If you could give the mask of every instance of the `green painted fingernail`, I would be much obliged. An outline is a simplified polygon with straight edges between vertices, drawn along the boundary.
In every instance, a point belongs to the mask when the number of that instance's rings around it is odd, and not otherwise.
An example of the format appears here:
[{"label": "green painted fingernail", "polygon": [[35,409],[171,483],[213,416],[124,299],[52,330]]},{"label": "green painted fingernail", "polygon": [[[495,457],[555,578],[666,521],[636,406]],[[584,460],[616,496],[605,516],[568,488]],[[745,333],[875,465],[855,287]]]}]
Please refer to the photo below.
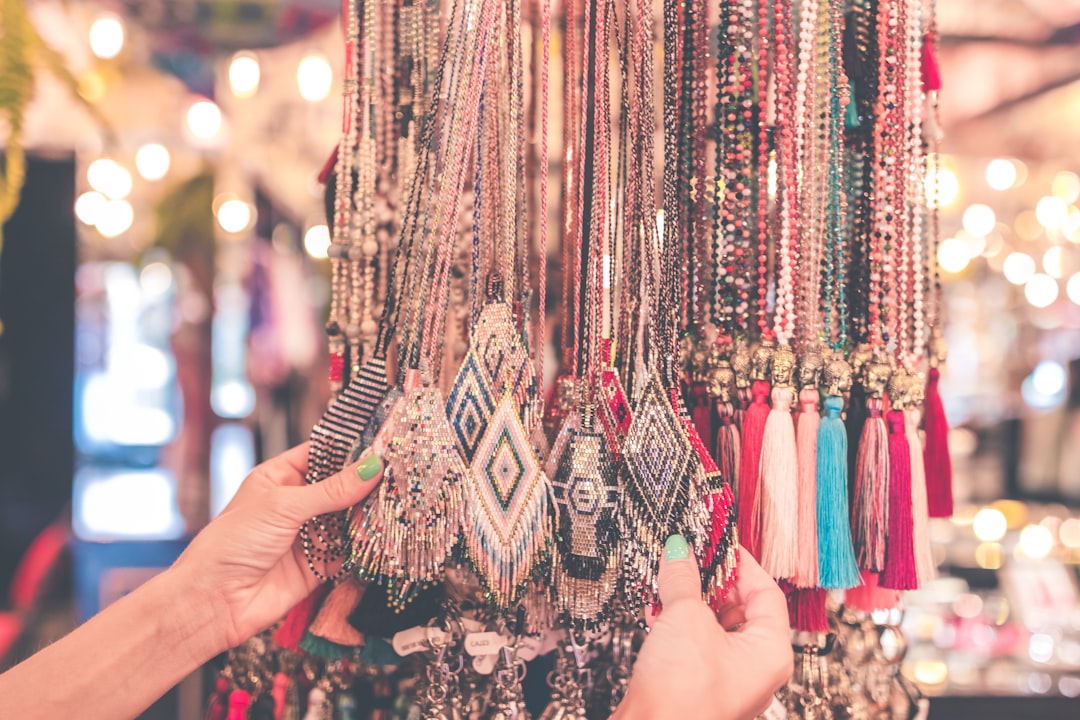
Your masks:
[{"label": "green painted fingernail", "polygon": [[680,535],[672,535],[667,540],[665,544],[665,559],[669,561],[688,559],[690,553],[687,541]]},{"label": "green painted fingernail", "polygon": [[362,481],[366,481],[370,480],[380,473],[383,466],[381,458],[377,455],[372,454],[357,466],[357,474]]}]

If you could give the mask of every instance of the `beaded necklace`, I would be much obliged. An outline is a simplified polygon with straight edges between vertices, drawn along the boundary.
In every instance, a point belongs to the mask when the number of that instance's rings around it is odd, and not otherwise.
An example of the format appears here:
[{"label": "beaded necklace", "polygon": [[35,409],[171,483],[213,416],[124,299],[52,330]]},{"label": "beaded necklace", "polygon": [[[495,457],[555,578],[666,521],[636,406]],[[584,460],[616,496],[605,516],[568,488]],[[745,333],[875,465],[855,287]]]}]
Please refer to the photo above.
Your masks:
[{"label": "beaded necklace", "polygon": [[753,121],[751,37],[752,7],[750,0],[726,0],[721,4],[722,32],[718,56],[718,101],[715,115],[716,159],[717,178],[714,187],[717,195],[713,207],[713,285],[711,318],[724,338],[745,338],[748,331],[751,256],[753,150]]},{"label": "beaded necklace", "polygon": [[479,95],[483,85],[485,64],[495,33],[495,4],[468,2],[462,10],[459,26],[451,26],[446,44],[478,48],[476,56],[456,54],[455,64],[464,62],[460,79],[466,91],[452,94],[439,128],[447,139],[447,172],[440,189],[434,229],[435,242],[428,244],[423,263],[415,266],[415,271],[428,277],[424,284],[435,307],[421,327],[414,328],[405,358],[409,363],[405,383],[405,396],[395,405],[374,444],[385,447],[386,476],[377,494],[349,515],[350,564],[359,575],[386,584],[391,602],[399,607],[410,600],[416,591],[441,577],[444,560],[458,539],[465,508],[464,485],[468,472],[458,452],[440,391],[431,383],[437,379],[439,364],[434,360],[439,347],[433,338],[445,334],[443,321],[448,292],[448,270],[457,231],[456,218],[467,164],[465,156],[475,130]]}]

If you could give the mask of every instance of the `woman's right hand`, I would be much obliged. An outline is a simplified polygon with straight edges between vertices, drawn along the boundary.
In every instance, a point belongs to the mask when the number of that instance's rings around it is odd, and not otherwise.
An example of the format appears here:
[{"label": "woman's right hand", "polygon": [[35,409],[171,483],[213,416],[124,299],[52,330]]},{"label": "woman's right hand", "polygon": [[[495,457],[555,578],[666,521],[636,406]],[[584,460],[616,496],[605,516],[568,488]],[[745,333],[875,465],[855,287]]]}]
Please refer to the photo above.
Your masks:
[{"label": "woman's right hand", "polygon": [[674,535],[667,541],[659,575],[659,591],[662,607],[635,662],[629,688],[613,720],[687,720],[748,720],[762,713],[770,705],[774,693],[790,678],[794,667],[784,594],[747,551],[740,548],[739,577],[726,604],[716,614],[701,598],[699,570],[684,538]]}]

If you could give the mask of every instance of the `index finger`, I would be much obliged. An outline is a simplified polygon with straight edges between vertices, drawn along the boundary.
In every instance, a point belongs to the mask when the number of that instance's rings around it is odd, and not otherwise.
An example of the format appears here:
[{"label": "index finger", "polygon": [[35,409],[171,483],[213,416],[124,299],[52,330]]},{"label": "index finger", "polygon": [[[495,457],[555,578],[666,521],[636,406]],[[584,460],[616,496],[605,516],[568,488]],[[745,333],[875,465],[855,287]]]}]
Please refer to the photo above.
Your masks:
[{"label": "index finger", "polygon": [[264,462],[262,467],[267,477],[272,478],[277,485],[304,485],[308,464],[309,442],[304,442]]},{"label": "index finger", "polygon": [[761,567],[749,552],[740,547],[739,576],[736,585],[743,603],[744,624],[739,632],[748,632],[757,629],[770,634],[778,634],[786,640],[788,636],[788,617],[785,596],[777,584]]}]

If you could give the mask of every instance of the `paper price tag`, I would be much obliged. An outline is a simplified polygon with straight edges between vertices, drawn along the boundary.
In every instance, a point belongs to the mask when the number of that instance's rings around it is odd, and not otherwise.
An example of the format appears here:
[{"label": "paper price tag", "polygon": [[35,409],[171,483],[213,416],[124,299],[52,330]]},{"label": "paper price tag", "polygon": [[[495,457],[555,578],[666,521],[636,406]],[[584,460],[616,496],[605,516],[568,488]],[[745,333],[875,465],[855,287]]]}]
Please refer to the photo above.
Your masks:
[{"label": "paper price tag", "polygon": [[392,640],[392,646],[396,653],[402,657],[416,652],[425,651],[431,648],[432,644],[439,645],[449,643],[452,638],[450,634],[438,628],[424,627],[415,627],[396,633]]},{"label": "paper price tag", "polygon": [[467,653],[473,656],[481,656],[498,654],[496,653],[507,644],[507,640],[503,636],[496,632],[490,632],[470,633],[465,636],[464,648]]},{"label": "paper price tag", "polygon": [[462,618],[461,623],[467,633],[478,633],[484,631],[485,625],[477,620],[470,618]]},{"label": "paper price tag", "polygon": [[497,655],[481,655],[473,658],[472,665],[475,671],[482,675],[489,675],[493,673],[496,663]]},{"label": "paper price tag", "polygon": [[522,639],[517,648],[516,657],[524,661],[528,662],[534,659],[539,654],[543,644],[544,636],[527,636]]}]

